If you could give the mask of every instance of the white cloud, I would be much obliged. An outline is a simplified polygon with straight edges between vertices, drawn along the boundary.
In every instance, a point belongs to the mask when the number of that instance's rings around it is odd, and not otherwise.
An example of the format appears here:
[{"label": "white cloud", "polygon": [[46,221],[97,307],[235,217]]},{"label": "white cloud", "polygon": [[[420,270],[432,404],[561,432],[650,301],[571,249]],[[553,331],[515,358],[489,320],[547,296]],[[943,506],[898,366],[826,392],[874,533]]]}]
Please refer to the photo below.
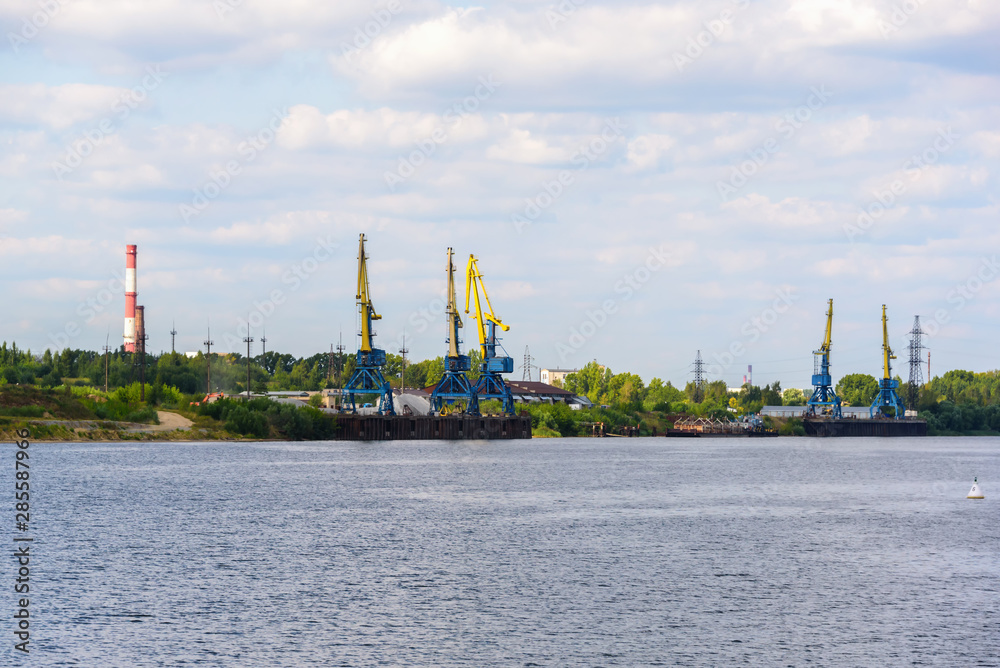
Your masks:
[{"label": "white cloud", "polygon": [[281,144],[292,149],[326,146],[356,148],[367,147],[412,148],[419,142],[443,143],[448,141],[474,138],[486,134],[486,123],[480,115],[471,114],[464,117],[402,111],[384,107],[372,111],[360,110],[338,110],[326,115],[311,105],[296,105],[290,108],[289,116],[283,120],[279,135]]},{"label": "white cloud", "polygon": [[488,158],[518,163],[539,164],[567,161],[571,155],[570,151],[550,146],[544,139],[533,137],[530,131],[525,129],[512,129],[508,134],[488,149],[486,154]]},{"label": "white cloud", "polygon": [[7,208],[3,209],[0,209],[0,226],[6,227],[16,225],[14,224],[23,223],[28,217],[28,212],[12,208]]},{"label": "white cloud", "polygon": [[14,84],[0,85],[0,122],[30,125],[43,124],[55,129],[64,129],[79,122],[111,117],[114,103],[127,93],[127,89],[109,86],[84,84],[65,84],[57,86],[39,84]]},{"label": "white cloud", "polygon": [[[998,82],[982,55],[987,31],[1000,29],[993,6],[964,2],[924,3],[897,33],[883,40],[875,23],[893,4],[874,0],[753,1],[682,74],[671,56],[730,4],[613,5],[589,1],[552,30],[543,3],[503,4],[460,12],[435,1],[409,4],[346,64],[339,51],[370,18],[372,4],[245,1],[220,18],[210,2],[106,3],[78,0],[26,47],[35,50],[0,103],[0,171],[8,188],[0,219],[5,254],[48,268],[16,283],[8,311],[29,316],[33,348],[64,324],[20,294],[82,288],[121,267],[120,244],[138,241],[144,249],[142,291],[161,314],[177,309],[179,329],[203,332],[206,316],[235,321],[323,236],[333,233],[345,249],[267,325],[279,349],[305,355],[328,347],[332,332],[354,318],[354,254],[358,231],[371,235],[372,279],[387,341],[409,328],[407,343],[416,358],[441,355],[440,322],[417,333],[407,319],[441,294],[444,248],[481,256],[498,312],[515,325],[505,342],[543,357],[606,298],[616,298],[615,283],[642,263],[650,246],[668,245],[671,260],[602,333],[670,331],[670,344],[654,351],[589,341],[577,358],[668,377],[716,332],[735,332],[776,285],[791,283],[801,297],[796,308],[821,322],[831,278],[845,297],[838,323],[848,333],[856,303],[863,331],[871,330],[871,282],[876,276],[900,312],[930,312],[995,240]],[[157,92],[155,114],[133,114],[61,182],[50,167],[73,140],[109,111],[116,95],[149,62],[166,62],[170,85]],[[922,153],[948,124],[961,136],[866,233],[851,241],[842,230],[913,155]],[[242,168],[206,209],[186,225],[177,209],[233,159]],[[383,177],[440,127],[447,137],[393,193]],[[290,109],[275,140],[249,160],[237,149],[275,107]],[[834,96],[788,139],[775,124],[823,84]],[[780,144],[725,204],[716,187],[774,136]],[[572,154],[595,141],[608,118],[624,121],[625,134],[581,170]],[[785,357],[790,343],[769,332],[758,341],[754,362]],[[533,225],[518,231],[510,220],[542,192],[549,198]],[[501,84],[493,94],[470,98],[490,75]],[[107,322],[95,324],[86,345],[103,345]],[[26,5],[0,1],[0,16],[15,16]],[[573,176],[570,184],[545,191],[564,169]],[[816,342],[812,331],[802,350],[807,360]]]},{"label": "white cloud", "polygon": [[745,196],[725,203],[720,207],[736,216],[736,220],[730,220],[730,224],[742,225],[748,223],[786,228],[832,226],[840,221],[845,213],[829,202],[820,202],[798,197],[788,197],[774,203],[766,196],[754,193]]},{"label": "white cloud", "polygon": [[676,140],[668,135],[658,134],[650,134],[648,135],[641,135],[629,141],[627,157],[630,164],[640,170],[651,168],[658,166],[671,149],[677,144]]}]

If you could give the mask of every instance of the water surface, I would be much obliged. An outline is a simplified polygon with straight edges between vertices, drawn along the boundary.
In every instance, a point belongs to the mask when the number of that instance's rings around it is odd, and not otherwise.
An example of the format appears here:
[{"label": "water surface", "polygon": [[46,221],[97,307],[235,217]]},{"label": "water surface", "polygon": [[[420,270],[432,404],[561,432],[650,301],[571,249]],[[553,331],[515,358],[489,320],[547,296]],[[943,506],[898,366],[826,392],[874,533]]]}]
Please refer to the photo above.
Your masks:
[{"label": "water surface", "polygon": [[[608,438],[493,442],[32,444],[34,658],[38,665],[121,666],[375,666],[877,665],[996,666],[1000,644],[1000,460],[999,439],[612,439]],[[965,500],[974,475],[984,484],[986,501]]]}]

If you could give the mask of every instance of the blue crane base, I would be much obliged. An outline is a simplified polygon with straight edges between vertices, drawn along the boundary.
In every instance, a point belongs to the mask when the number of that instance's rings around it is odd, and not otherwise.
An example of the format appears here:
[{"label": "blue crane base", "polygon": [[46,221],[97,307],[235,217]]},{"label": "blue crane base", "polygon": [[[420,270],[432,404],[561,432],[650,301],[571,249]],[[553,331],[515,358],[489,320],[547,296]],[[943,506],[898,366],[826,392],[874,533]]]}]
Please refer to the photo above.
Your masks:
[{"label": "blue crane base", "polygon": [[[473,391],[478,400],[489,399],[500,399],[502,402],[502,413],[509,415],[514,415],[514,403],[512,393],[509,386],[500,375],[487,370],[482,373],[477,381]],[[478,414],[478,405],[477,410],[474,414]],[[509,358],[497,358],[500,359],[511,359]],[[482,365],[486,366],[486,362]]]},{"label": "blue crane base", "polygon": [[811,398],[807,403],[809,415],[825,415],[829,410],[829,415],[834,418],[838,419],[842,418],[842,412],[841,403],[838,396],[836,402],[822,401],[815,401]]},{"label": "blue crane base", "polygon": [[356,413],[355,394],[366,395],[379,395],[379,413],[383,415],[395,415],[391,385],[385,380],[380,366],[369,366],[362,363],[372,357],[384,359],[385,352],[377,349],[367,353],[358,352],[357,356],[358,364],[350,379],[342,390],[341,395],[349,398],[346,403],[350,405],[350,413]]},{"label": "blue crane base", "polygon": [[879,392],[876,396],[870,408],[870,416],[872,418],[886,414],[885,408],[892,407],[894,410],[894,419],[901,419],[905,417],[905,407],[897,392],[899,386],[899,382],[893,379],[888,379],[884,378],[879,381]]},{"label": "blue crane base", "polygon": [[829,372],[829,358],[828,353],[823,353],[818,360],[819,364],[819,373],[814,373],[812,377],[813,392],[807,403],[809,415],[816,415],[824,415],[828,411],[832,417],[838,419],[842,418],[841,400],[836,394],[833,388],[832,377]]},{"label": "blue crane base", "polygon": [[818,412],[820,415],[825,414],[828,409],[831,416],[838,419],[842,417],[841,399],[835,393],[831,387],[827,386],[817,386],[807,403],[809,414],[814,415]]},{"label": "blue crane base", "polygon": [[[466,413],[478,414],[478,400],[464,370],[446,370],[443,376],[433,391],[431,398],[432,407],[436,411],[440,411],[445,403],[450,404],[456,401],[466,401]],[[458,363],[457,368],[462,366]],[[470,368],[466,365],[466,369]]]}]

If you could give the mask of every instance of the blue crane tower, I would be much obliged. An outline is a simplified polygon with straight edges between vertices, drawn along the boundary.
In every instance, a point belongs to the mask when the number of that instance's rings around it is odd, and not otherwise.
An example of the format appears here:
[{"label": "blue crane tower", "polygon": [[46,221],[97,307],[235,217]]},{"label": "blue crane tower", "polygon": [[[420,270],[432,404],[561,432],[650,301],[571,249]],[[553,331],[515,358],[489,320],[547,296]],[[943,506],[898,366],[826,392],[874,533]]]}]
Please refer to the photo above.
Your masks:
[{"label": "blue crane tower", "polygon": [[359,243],[357,293],[356,297],[360,315],[360,342],[356,357],[356,367],[350,379],[340,393],[348,397],[351,413],[356,413],[355,394],[379,396],[378,413],[385,415],[395,415],[391,386],[384,376],[382,370],[386,363],[386,351],[374,347],[374,331],[371,323],[382,318],[375,311],[370,298],[365,249],[365,236],[361,233]]},{"label": "blue crane tower", "polygon": [[883,303],[882,308],[883,342],[883,376],[879,381],[879,391],[870,408],[870,417],[874,418],[877,414],[881,416],[887,414],[886,409],[892,407],[894,412],[893,419],[902,419],[905,415],[905,407],[897,391],[900,385],[899,381],[893,379],[891,375],[891,360],[896,359],[889,345],[887,325],[886,307]]},{"label": "blue crane tower", "polygon": [[828,302],[827,322],[824,341],[818,350],[814,351],[814,372],[812,379],[814,390],[807,403],[809,415],[817,415],[817,410],[822,414],[828,414],[835,418],[842,418],[841,400],[834,391],[830,371],[830,360],[833,308],[831,298]]},{"label": "blue crane tower", "polygon": [[[514,403],[510,388],[501,374],[513,372],[513,359],[506,354],[496,334],[497,326],[503,331],[509,331],[509,326],[503,324],[494,314],[475,256],[470,254],[466,275],[466,296],[465,313],[469,313],[470,296],[474,293],[476,313],[474,317],[477,322],[482,360],[480,368],[481,373],[473,389],[477,401],[483,399],[500,399],[502,403],[502,411],[509,415],[514,415]],[[480,296],[480,288],[488,311],[483,314]],[[504,355],[497,355],[498,346]]]},{"label": "blue crane tower", "polygon": [[445,312],[448,331],[448,353],[445,358],[445,368],[443,376],[432,392],[431,401],[434,410],[439,411],[447,404],[451,405],[458,401],[464,401],[467,413],[478,414],[478,399],[466,374],[471,368],[471,361],[469,356],[461,354],[459,330],[463,325],[458,309],[455,289],[453,255],[453,249],[449,247],[447,251],[448,260],[447,271],[448,304]]}]

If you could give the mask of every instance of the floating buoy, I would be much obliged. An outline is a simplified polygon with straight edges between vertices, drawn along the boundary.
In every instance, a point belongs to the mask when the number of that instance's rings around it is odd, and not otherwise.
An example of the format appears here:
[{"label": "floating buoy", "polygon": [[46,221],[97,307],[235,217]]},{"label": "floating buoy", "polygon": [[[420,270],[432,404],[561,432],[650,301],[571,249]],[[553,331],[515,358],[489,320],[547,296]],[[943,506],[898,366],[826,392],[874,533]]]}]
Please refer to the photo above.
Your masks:
[{"label": "floating buoy", "polygon": [[969,499],[984,499],[983,493],[981,489],[978,485],[978,479],[974,477],[974,482],[972,487],[967,497]]}]

